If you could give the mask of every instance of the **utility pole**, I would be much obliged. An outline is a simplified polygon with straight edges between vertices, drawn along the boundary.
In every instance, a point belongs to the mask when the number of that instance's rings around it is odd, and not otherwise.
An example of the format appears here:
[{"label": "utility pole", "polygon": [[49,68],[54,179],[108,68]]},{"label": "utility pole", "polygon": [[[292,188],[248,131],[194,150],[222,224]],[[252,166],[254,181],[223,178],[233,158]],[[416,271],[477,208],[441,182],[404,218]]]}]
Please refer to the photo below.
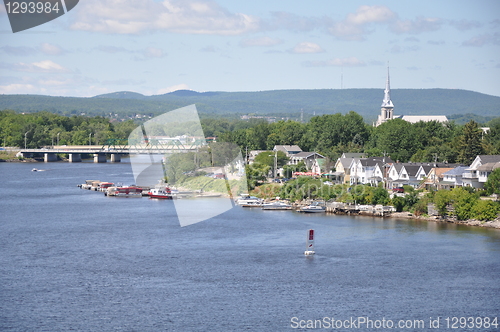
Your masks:
[{"label": "utility pole", "polygon": [[274,165],[274,178],[276,178],[277,174],[277,151],[278,153],[277,149],[275,152]]},{"label": "utility pole", "polygon": [[27,131],[24,136],[25,136],[25,150],[27,147],[27,133],[28,135],[29,131]]}]

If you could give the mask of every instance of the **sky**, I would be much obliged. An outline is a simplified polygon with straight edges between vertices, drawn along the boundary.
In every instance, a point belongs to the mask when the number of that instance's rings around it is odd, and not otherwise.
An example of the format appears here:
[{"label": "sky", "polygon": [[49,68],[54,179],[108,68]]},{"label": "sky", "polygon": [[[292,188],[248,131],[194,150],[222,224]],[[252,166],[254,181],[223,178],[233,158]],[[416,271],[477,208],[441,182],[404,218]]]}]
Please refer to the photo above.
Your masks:
[{"label": "sky", "polygon": [[382,98],[389,64],[392,89],[404,88],[423,89],[433,88],[462,89],[500,96],[500,1],[494,0],[345,1],[323,0],[256,0],[250,1],[228,0],[81,0],[75,8],[51,22],[20,32],[12,33],[4,4],[0,4],[0,94],[34,94],[85,97],[120,91],[132,91],[147,95],[158,95],[181,89],[200,91],[252,91],[300,89],[380,88]]}]

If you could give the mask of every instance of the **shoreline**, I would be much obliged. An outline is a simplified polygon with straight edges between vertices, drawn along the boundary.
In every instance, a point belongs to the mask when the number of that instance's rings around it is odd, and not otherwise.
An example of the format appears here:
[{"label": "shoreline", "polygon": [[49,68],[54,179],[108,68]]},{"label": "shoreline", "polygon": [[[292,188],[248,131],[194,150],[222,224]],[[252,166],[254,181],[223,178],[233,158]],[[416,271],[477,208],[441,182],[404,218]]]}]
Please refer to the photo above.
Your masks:
[{"label": "shoreline", "polygon": [[428,216],[424,217],[420,216],[415,216],[414,214],[407,212],[394,212],[383,217],[392,218],[406,219],[417,220],[430,221],[442,223],[451,223],[459,225],[480,227],[500,229],[500,216],[494,220],[490,221],[482,221],[473,219],[465,220],[458,220],[455,218],[451,217]]}]

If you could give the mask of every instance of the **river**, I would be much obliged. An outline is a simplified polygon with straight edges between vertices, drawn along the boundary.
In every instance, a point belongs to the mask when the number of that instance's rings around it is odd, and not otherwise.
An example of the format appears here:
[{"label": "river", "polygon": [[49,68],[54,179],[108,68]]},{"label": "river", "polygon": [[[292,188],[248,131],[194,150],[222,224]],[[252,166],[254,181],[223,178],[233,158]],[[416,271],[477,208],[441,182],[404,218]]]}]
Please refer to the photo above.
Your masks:
[{"label": "river", "polygon": [[[115,164],[73,163],[0,163],[0,331],[290,331],[331,326],[340,321],[344,328],[368,331],[390,330],[388,324],[406,324],[406,331],[446,330],[455,317],[480,317],[472,330],[498,331],[494,326],[484,329],[485,318],[500,317],[500,230],[420,221],[328,215],[304,215],[289,211],[266,211],[236,207],[216,217],[190,226],[180,227],[172,202],[142,198],[106,197],[101,193],[79,189],[76,185],[90,178],[128,184],[134,183],[130,163],[124,162]],[[315,256],[304,257],[306,234],[311,227],[316,231]],[[30,172],[33,167],[46,170],[42,172]]]}]

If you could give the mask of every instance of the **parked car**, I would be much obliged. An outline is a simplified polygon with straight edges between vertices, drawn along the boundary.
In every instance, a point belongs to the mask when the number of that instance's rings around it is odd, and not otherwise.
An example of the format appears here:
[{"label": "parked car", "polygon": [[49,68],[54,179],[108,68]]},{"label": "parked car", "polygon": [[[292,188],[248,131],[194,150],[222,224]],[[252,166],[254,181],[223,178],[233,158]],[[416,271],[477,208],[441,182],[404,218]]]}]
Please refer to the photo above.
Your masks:
[{"label": "parked car", "polygon": [[402,187],[395,187],[397,188],[393,188],[392,191],[396,193],[404,193],[404,188]]}]

